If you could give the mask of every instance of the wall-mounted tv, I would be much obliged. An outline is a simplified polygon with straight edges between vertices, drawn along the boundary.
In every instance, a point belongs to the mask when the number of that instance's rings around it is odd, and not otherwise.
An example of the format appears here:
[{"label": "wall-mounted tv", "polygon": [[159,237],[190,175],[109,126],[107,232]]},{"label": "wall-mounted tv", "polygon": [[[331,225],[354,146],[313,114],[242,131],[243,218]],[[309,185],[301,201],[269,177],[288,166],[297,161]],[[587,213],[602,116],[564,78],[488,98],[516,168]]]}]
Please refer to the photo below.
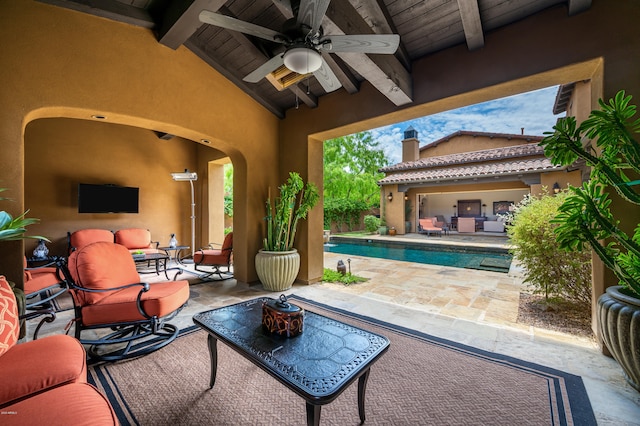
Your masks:
[{"label": "wall-mounted tv", "polygon": [[138,213],[139,209],[139,188],[135,187],[128,187],[113,185],[104,185],[79,183],[78,188],[78,213]]}]

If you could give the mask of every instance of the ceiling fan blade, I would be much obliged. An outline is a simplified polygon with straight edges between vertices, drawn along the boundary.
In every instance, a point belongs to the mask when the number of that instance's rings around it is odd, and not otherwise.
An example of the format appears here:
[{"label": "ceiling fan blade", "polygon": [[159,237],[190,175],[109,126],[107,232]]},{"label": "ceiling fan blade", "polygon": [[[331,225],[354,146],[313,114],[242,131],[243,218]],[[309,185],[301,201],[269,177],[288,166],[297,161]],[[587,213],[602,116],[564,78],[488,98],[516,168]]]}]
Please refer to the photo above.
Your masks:
[{"label": "ceiling fan blade", "polygon": [[312,28],[312,32],[313,34],[317,33],[319,29],[330,2],[330,0],[301,0],[297,16],[297,23],[299,26],[303,24],[307,25]]},{"label": "ceiling fan blade", "polygon": [[323,37],[320,41],[320,46],[323,51],[334,53],[341,52],[351,52],[381,54],[391,54],[395,53],[399,45],[400,40],[400,36],[396,34],[373,34],[369,35],[336,35]]},{"label": "ceiling fan blade", "polygon": [[279,32],[231,17],[206,10],[204,10],[198,15],[201,22],[219,27],[244,33],[272,41],[281,42],[288,39],[285,35]]},{"label": "ceiling fan blade", "polygon": [[268,61],[243,78],[244,81],[252,83],[257,83],[267,75],[282,66],[284,63],[283,55],[276,55]]},{"label": "ceiling fan blade", "polygon": [[312,73],[327,93],[337,90],[341,87],[341,83],[330,68],[325,60],[323,58],[322,62],[322,66],[317,70]]}]

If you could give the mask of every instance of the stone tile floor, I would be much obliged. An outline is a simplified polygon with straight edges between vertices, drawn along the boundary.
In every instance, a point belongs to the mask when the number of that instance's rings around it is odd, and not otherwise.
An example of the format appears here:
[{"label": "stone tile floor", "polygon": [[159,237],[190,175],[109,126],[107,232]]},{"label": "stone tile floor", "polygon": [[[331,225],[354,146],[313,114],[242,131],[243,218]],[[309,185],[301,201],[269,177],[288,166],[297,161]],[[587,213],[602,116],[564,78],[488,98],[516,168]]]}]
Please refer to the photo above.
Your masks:
[{"label": "stone tile floor", "polygon": [[[350,311],[486,350],[508,355],[582,376],[599,425],[640,425],[640,394],[625,381],[622,371],[614,360],[602,355],[594,340],[522,325],[516,322],[519,294],[523,286],[518,267],[512,267],[510,274],[427,265],[329,253],[324,253],[324,263],[326,268],[335,268],[338,259],[351,258],[351,273],[369,278],[367,282],[347,286],[333,283],[321,283],[310,285],[295,285],[286,292]],[[194,325],[191,319],[194,313],[265,295],[273,297],[278,295],[264,291],[259,283],[250,285],[231,279],[227,281],[192,284],[189,304],[173,322],[182,327]],[[502,246],[506,245],[506,238],[492,235],[452,234],[443,238],[412,234],[385,238],[401,239],[436,244],[464,244]],[[72,316],[71,311],[60,312],[55,323],[44,325],[41,335],[59,333]],[[184,277],[197,282],[193,275],[185,273]],[[31,331],[36,324],[28,324]]]}]

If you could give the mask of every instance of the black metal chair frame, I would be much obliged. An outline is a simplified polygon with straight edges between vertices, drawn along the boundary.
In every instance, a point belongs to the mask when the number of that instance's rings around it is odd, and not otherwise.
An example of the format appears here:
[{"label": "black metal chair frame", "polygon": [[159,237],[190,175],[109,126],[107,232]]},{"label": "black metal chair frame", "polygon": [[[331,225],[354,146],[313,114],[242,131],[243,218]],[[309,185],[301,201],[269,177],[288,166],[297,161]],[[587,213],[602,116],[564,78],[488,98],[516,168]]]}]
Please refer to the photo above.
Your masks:
[{"label": "black metal chair frame", "polygon": [[[199,278],[203,281],[222,281],[233,278],[233,273],[231,270],[231,261],[227,264],[209,265],[194,262],[194,270],[202,273]],[[201,252],[206,249],[215,249],[213,245],[221,245],[212,243],[204,248],[199,249],[196,253]],[[232,246],[220,250],[222,253],[232,252],[233,248]],[[207,268],[211,268],[210,270],[200,269],[204,267]],[[180,270],[176,275],[176,277],[182,273]],[[230,259],[232,253],[229,253],[228,259]],[[219,278],[212,278],[215,274]],[[226,267],[226,271],[221,270],[225,267]]]},{"label": "black metal chair frame", "polygon": [[61,276],[61,270],[59,264],[61,258],[56,258],[49,263],[38,267],[25,268],[26,271],[30,271],[45,267],[56,265],[56,273],[60,282],[29,294],[25,294],[25,313],[19,317],[22,320],[29,320],[44,316],[38,324],[34,332],[33,340],[37,340],[39,331],[44,324],[53,322],[56,318],[56,312],[60,309],[55,300],[60,296],[67,293],[68,289],[66,279]]},{"label": "black metal chair frame", "polygon": [[[61,267],[70,290],[81,292],[101,293],[115,291],[133,287],[141,287],[136,299],[137,309],[145,319],[136,321],[118,322],[87,326],[82,323],[82,308],[73,296],[75,316],[74,320],[75,326],[75,336],[82,344],[89,345],[87,352],[92,359],[98,361],[115,361],[143,356],[159,349],[169,344],[177,337],[179,330],[175,325],[167,323],[177,315],[187,303],[166,317],[149,316],[144,310],[141,301],[142,295],[150,289],[150,283],[140,282],[107,289],[92,289],[81,286],[74,282],[66,265]],[[109,328],[114,331],[97,339],[83,339],[81,335],[82,331],[104,329]],[[120,347],[106,353],[100,354],[98,349],[119,344]]]}]

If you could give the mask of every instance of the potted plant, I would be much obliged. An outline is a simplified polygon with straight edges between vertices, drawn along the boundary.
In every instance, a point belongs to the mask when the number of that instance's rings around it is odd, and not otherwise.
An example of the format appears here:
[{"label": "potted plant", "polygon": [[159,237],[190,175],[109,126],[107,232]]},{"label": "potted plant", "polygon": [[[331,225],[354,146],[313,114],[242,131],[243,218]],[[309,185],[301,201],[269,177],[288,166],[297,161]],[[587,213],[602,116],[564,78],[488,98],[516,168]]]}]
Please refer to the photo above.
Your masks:
[{"label": "potted plant", "polygon": [[[628,382],[636,389],[640,391],[640,340],[636,334],[640,326],[640,223],[635,224],[633,234],[629,235],[620,228],[620,222],[611,211],[609,193],[616,191],[623,200],[631,204],[631,211],[638,211],[640,204],[639,180],[640,172],[640,145],[635,138],[640,131],[640,119],[634,119],[637,106],[630,104],[631,97],[620,91],[607,103],[599,99],[601,110],[593,110],[588,119],[578,126],[574,117],[562,118],[541,142],[546,154],[554,164],[569,165],[582,158],[591,169],[590,179],[578,188],[570,187],[570,194],[559,208],[559,213],[553,221],[559,225],[555,230],[557,240],[562,248],[569,250],[581,249],[588,244],[607,267],[613,271],[619,280],[619,286],[612,286],[597,300],[597,316],[598,326],[604,343],[626,374]],[[585,148],[582,141],[594,140],[598,149]],[[618,213],[624,209],[617,208]]]},{"label": "potted plant", "polygon": [[301,219],[305,219],[310,209],[316,205],[319,199],[319,193],[317,187],[312,183],[304,184],[303,180],[298,173],[290,172],[288,180],[279,187],[280,195],[272,201],[270,190],[266,203],[266,236],[263,240],[263,247],[256,256],[255,260],[256,272],[265,289],[271,291],[283,291],[291,287],[298,273],[300,265],[300,258],[297,250],[293,248],[297,227]]},{"label": "potted plant", "polygon": [[[0,211],[0,241],[12,241],[26,239],[38,239],[42,241],[50,242],[50,240],[42,236],[26,236],[26,227],[39,221],[39,219],[26,217],[29,211],[27,210],[23,213],[15,218],[6,211]],[[16,297],[20,316],[25,313],[25,296],[23,290],[16,288],[14,282],[9,282],[12,288]],[[21,324],[20,338],[24,337],[26,331],[24,325],[24,319]],[[0,201],[11,199],[5,197],[0,197]],[[8,188],[0,188],[0,192],[4,192]]]},{"label": "potted plant", "polygon": [[379,225],[378,230],[379,235],[386,235],[388,231],[386,220],[384,216],[381,216]]}]

